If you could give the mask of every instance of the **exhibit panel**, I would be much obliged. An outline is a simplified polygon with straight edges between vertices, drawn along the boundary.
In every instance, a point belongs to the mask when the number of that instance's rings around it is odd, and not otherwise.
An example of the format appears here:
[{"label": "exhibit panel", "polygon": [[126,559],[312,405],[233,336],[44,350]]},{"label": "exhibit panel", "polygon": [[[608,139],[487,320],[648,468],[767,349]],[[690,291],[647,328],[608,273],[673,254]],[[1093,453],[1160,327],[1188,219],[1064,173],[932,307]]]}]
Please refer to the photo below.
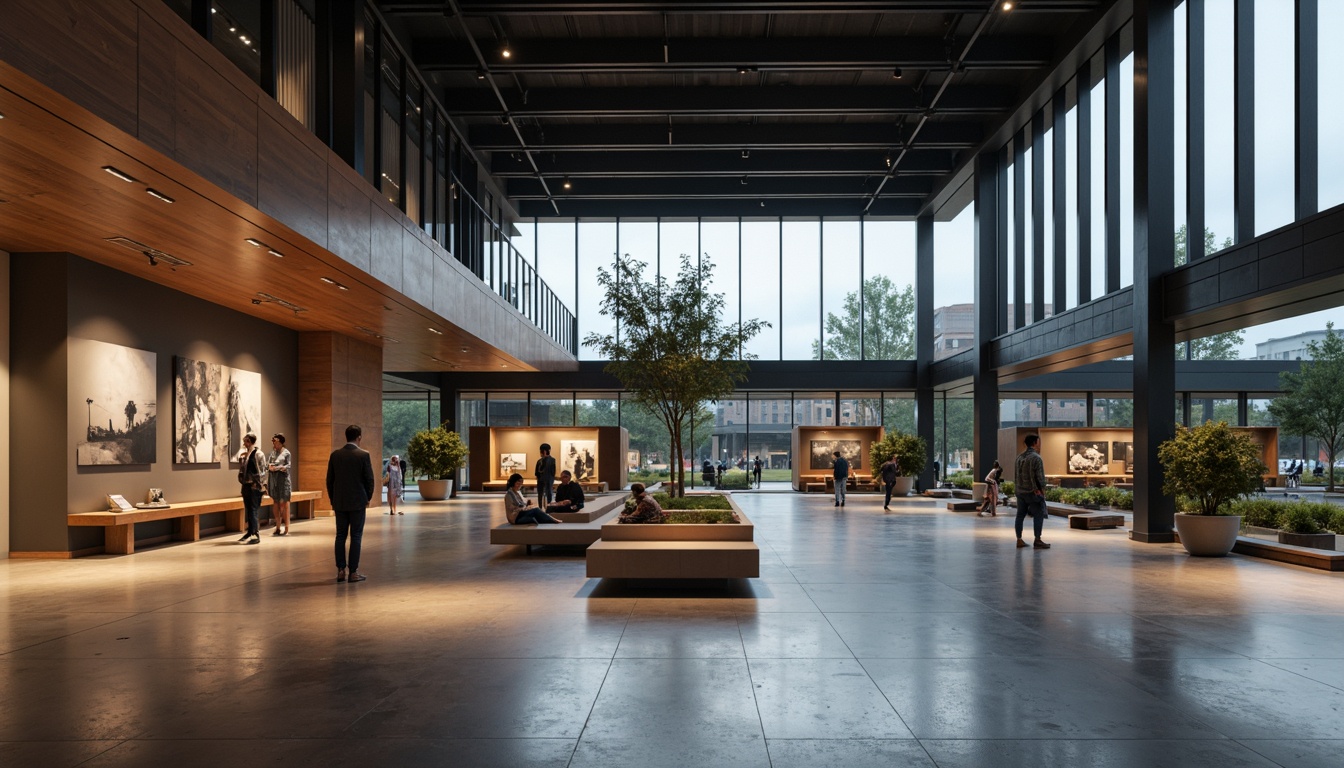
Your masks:
[{"label": "exhibit panel", "polygon": [[833,476],[834,452],[839,451],[849,462],[851,475],[869,478],[873,473],[869,456],[870,446],[883,438],[884,430],[881,426],[865,427],[795,426],[792,431],[791,452],[792,486],[795,491],[806,491],[808,484],[826,483],[826,478]]},{"label": "exhibit panel", "polygon": [[[1133,430],[1128,428],[1096,427],[1005,427],[998,431],[998,460],[1004,468],[1003,480],[1015,481],[1015,459],[1025,448],[1024,439],[1033,433],[1040,437],[1039,447],[1048,483],[1064,487],[1079,487],[1133,483],[1134,457]],[[1278,427],[1232,427],[1234,431],[1248,435],[1260,448],[1262,461],[1268,469],[1265,482],[1271,486],[1276,482],[1278,454]]]},{"label": "exhibit panel", "polygon": [[556,476],[568,469],[580,483],[606,483],[610,489],[624,488],[628,481],[629,438],[627,430],[621,427],[470,427],[469,490],[484,490],[487,484],[502,483],[514,472],[521,474],[529,486],[535,482],[535,467],[540,456],[540,444],[550,444],[550,454],[556,463]]},{"label": "exhibit panel", "polygon": [[[16,556],[65,556],[102,547],[104,532],[97,528],[70,528],[66,515],[107,509],[109,496],[120,496],[132,504],[146,502],[154,488],[168,504],[239,496],[236,472],[224,458],[230,422],[236,430],[257,432],[262,449],[271,432],[284,432],[296,457],[306,450],[297,437],[297,333],[67,254],[18,254],[11,263],[14,387],[11,397],[14,435],[22,435],[10,460],[10,472],[23,481],[9,484],[11,548]],[[180,464],[178,426],[165,427],[158,417],[174,415],[178,360],[199,361],[234,374],[238,386],[216,391],[219,430],[196,441],[216,459],[202,463]],[[134,536],[147,540],[173,534],[169,520],[137,524]],[[220,513],[201,520],[205,529],[225,527]]]}]

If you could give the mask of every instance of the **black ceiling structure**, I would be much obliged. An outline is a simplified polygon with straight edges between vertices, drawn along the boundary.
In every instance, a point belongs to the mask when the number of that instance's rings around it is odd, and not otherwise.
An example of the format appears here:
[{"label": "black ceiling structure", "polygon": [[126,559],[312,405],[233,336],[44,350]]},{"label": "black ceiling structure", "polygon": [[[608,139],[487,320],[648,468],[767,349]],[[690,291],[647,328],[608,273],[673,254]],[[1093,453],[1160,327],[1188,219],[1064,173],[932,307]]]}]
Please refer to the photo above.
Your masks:
[{"label": "black ceiling structure", "polygon": [[951,216],[934,204],[964,184],[972,158],[1113,4],[1105,0],[954,0],[714,2],[388,0],[378,8],[430,87],[522,216],[608,217],[665,216]]}]

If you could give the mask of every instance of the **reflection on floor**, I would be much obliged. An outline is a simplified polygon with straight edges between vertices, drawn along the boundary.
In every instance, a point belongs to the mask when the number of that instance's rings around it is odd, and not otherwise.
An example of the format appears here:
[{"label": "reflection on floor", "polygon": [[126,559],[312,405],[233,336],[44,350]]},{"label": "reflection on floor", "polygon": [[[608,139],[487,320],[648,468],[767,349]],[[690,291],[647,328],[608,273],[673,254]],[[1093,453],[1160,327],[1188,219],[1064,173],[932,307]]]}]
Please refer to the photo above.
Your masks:
[{"label": "reflection on floor", "polygon": [[292,535],[244,548],[227,537],[148,550],[130,557],[0,562],[0,766],[106,765],[607,766],[1295,766],[1344,766],[1344,576],[1245,558],[1191,559],[1177,546],[1132,544],[1124,531],[1069,531],[1061,519],[1048,522],[1051,551],[1015,550],[1010,518],[954,514],[931,502],[908,501],[883,514],[880,497],[853,497],[842,512],[821,495],[742,494],[762,545],[762,578],[721,592],[634,591],[585,579],[581,554],[490,548],[487,528],[501,517],[492,499],[406,504],[407,516],[370,515],[361,585],[334,584],[330,519],[297,524]]}]

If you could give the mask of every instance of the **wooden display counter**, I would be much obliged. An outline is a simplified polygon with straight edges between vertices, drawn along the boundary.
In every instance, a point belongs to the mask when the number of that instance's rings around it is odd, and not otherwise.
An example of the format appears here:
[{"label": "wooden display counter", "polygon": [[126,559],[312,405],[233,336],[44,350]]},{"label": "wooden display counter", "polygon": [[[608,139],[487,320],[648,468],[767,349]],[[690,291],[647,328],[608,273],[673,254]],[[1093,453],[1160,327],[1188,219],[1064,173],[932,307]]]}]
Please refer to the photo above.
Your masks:
[{"label": "wooden display counter", "polygon": [[877,487],[870,464],[869,450],[873,443],[883,439],[884,430],[881,426],[865,427],[843,427],[797,426],[792,429],[792,488],[796,491],[816,492],[816,484],[823,484],[826,489],[833,489],[832,451],[836,449],[857,446],[857,454],[850,452],[850,474],[851,482],[857,479]]},{"label": "wooden display counter", "polygon": [[[238,532],[246,528],[243,500],[239,497],[176,503],[166,508],[136,510],[124,512],[103,511],[71,514],[67,516],[69,527],[103,527],[105,531],[104,552],[108,554],[134,554],[136,547],[134,528],[136,523],[166,520],[174,520],[173,533],[167,538],[179,541],[196,541],[201,539],[200,516],[208,514],[223,512],[225,519],[224,532]],[[291,496],[291,519],[310,519],[314,517],[316,501],[323,495],[317,491],[294,491]],[[263,510],[274,502],[268,495],[261,500]]]}]

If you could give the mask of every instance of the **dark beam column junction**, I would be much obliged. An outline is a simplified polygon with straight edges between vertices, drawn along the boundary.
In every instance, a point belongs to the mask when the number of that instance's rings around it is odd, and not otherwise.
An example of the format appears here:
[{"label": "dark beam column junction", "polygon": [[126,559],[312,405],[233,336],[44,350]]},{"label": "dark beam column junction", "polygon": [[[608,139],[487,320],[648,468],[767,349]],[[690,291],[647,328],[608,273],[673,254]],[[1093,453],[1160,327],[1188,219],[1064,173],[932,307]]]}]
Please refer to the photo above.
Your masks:
[{"label": "dark beam column junction", "polygon": [[[924,215],[916,220],[916,317],[928,320],[917,323],[916,332],[916,433],[925,440],[931,451],[937,444],[935,437],[935,406],[932,371],[934,351],[932,319],[933,315],[934,229],[933,215]],[[932,488],[940,478],[935,475],[930,461],[918,479],[918,487],[922,489]]]},{"label": "dark beam column junction", "polygon": [[1135,212],[1133,389],[1134,397],[1135,498],[1132,540],[1160,544],[1174,540],[1175,501],[1162,492],[1163,474],[1156,457],[1159,444],[1174,435],[1175,395],[1174,324],[1163,319],[1161,277],[1174,267],[1174,194],[1169,175],[1174,163],[1174,118],[1171,106],[1174,97],[1173,0],[1135,0],[1134,32],[1135,92],[1134,136]]},{"label": "dark beam column junction", "polygon": [[993,366],[991,342],[997,331],[999,283],[1000,214],[1002,210],[999,198],[1001,168],[995,153],[987,152],[978,156],[976,161],[974,213],[975,217],[974,321],[973,408],[974,420],[973,435],[974,477],[982,477],[996,457],[999,411],[997,378]]}]

